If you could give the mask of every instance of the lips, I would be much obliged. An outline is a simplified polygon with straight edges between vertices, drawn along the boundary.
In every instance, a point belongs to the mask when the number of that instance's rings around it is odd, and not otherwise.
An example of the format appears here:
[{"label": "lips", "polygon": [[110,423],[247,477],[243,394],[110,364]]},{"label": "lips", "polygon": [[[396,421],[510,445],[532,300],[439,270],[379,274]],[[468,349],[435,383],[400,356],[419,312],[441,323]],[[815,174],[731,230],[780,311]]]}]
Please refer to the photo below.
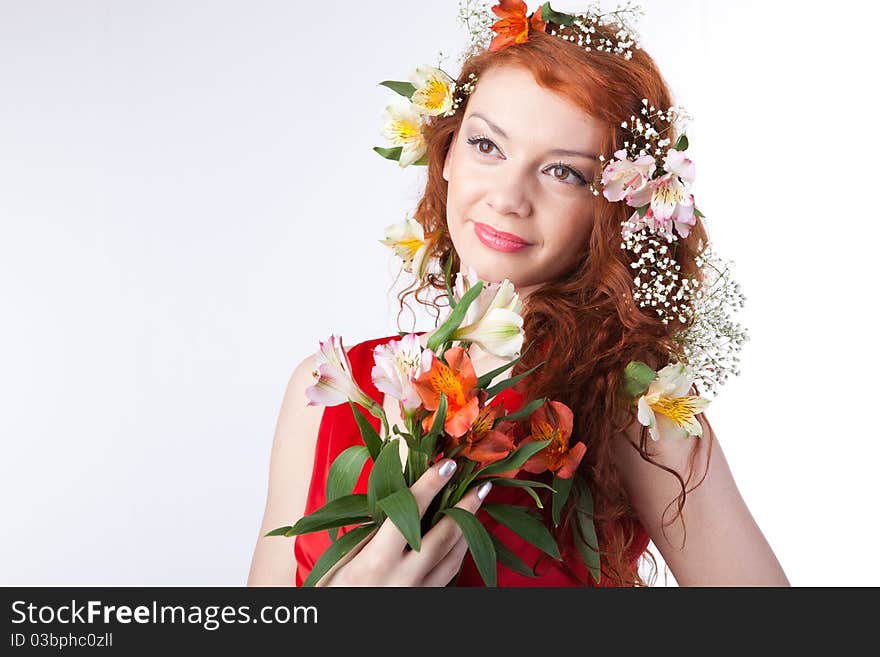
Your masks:
[{"label": "lips", "polygon": [[504,252],[514,252],[531,245],[526,240],[514,234],[500,231],[480,222],[474,222],[474,229],[477,236],[483,244],[492,249]]}]

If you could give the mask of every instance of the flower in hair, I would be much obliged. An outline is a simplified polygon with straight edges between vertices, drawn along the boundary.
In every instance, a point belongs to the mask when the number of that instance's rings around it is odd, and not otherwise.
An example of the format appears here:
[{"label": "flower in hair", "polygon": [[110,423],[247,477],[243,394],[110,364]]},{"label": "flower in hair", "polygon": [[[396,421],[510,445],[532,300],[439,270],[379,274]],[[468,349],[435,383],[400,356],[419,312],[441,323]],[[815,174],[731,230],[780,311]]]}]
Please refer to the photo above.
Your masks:
[{"label": "flower in hair", "polygon": [[431,238],[426,238],[423,227],[415,219],[407,217],[403,223],[389,226],[385,228],[385,239],[379,241],[393,250],[395,254],[403,261],[403,270],[412,273],[419,279],[423,278],[430,262],[430,254],[435,240]]},{"label": "flower in hair", "polygon": [[654,380],[650,383],[646,392],[637,401],[639,423],[648,427],[653,440],[658,441],[662,437],[674,437],[683,438],[702,435],[702,426],[696,418],[710,403],[708,399],[698,396],[689,395],[694,377],[687,366],[681,363],[673,363],[660,370]]},{"label": "flower in hair", "polygon": [[450,114],[453,108],[455,84],[451,77],[438,68],[423,65],[416,68],[415,72],[409,78],[415,89],[411,97],[411,101],[416,111],[423,115],[433,116]]},{"label": "flower in hair", "polygon": [[611,161],[605,168],[602,175],[602,183],[604,187],[604,194],[607,200],[614,202],[626,199],[629,205],[632,196],[641,192],[646,188],[656,168],[654,158],[648,155],[641,156],[633,161],[627,160],[627,154],[625,150],[619,150],[614,155],[616,159]]},{"label": "flower in hair", "polygon": [[422,129],[422,118],[410,101],[399,99],[387,105],[383,118],[382,134],[389,140],[394,148],[400,148],[398,159],[401,168],[418,161],[426,152],[427,148]]},{"label": "flower in hair", "polygon": [[540,8],[527,17],[527,4],[522,0],[502,0],[490,9],[499,19],[490,28],[496,34],[489,46],[490,52],[496,52],[508,46],[525,42],[528,38],[529,27],[537,31],[545,31],[546,22],[541,19],[541,12]]}]

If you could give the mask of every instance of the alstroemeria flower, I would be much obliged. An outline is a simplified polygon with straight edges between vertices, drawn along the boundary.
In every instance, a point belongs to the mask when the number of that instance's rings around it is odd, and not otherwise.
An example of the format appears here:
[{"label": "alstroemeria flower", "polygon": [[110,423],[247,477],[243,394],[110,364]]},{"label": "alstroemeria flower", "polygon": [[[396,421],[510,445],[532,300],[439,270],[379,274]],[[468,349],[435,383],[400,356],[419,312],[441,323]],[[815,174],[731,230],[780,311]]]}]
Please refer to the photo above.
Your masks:
[{"label": "alstroemeria flower", "polygon": [[407,217],[403,223],[389,226],[385,228],[385,239],[379,242],[391,248],[394,252],[403,262],[403,268],[407,271],[412,273],[418,278],[423,278],[430,262],[429,256],[435,240],[431,239],[426,239],[423,228],[420,223],[413,218]]},{"label": "alstroemeria flower", "polygon": [[626,150],[619,150],[614,155],[616,159],[609,163],[603,170],[602,177],[603,193],[607,200],[615,202],[626,198],[627,204],[637,207],[630,199],[646,188],[656,168],[654,157],[647,155],[641,156],[634,161],[628,160]]},{"label": "alstroemeria flower", "polygon": [[359,386],[353,378],[351,365],[347,354],[343,346],[341,337],[331,335],[328,341],[320,341],[320,349],[316,356],[318,363],[318,369],[312,373],[317,378],[317,382],[305,390],[311,406],[319,405],[332,406],[352,401],[368,409],[378,405]]},{"label": "alstroemeria flower", "polygon": [[653,440],[657,441],[663,436],[685,438],[691,435],[702,436],[702,426],[695,416],[700,413],[709,405],[710,401],[702,397],[688,395],[692,385],[693,377],[685,364],[677,363],[668,365],[659,371],[657,377],[649,386],[647,392],[638,399],[638,419],[641,424],[648,427]]},{"label": "alstroemeria flower", "polygon": [[413,411],[421,405],[421,399],[413,383],[414,380],[430,369],[433,353],[427,349],[422,349],[418,334],[407,334],[402,339],[376,346],[373,351],[375,364],[371,372],[372,379],[378,390],[400,401],[406,411]]},{"label": "alstroemeria flower", "polygon": [[[511,282],[506,279],[500,284],[493,283],[484,285],[480,294],[469,306],[461,325],[453,335],[451,339],[476,343],[484,350],[496,356],[509,359],[519,355],[524,339],[522,311],[522,303]],[[473,269],[469,268],[465,274],[458,273],[453,293],[459,300],[476,283],[478,279]]]},{"label": "alstroemeria flower", "polygon": [[410,99],[416,111],[424,115],[434,116],[441,115],[445,116],[449,113],[453,105],[454,81],[444,72],[434,67],[424,65],[417,68],[408,80],[417,88]]},{"label": "alstroemeria flower", "polygon": [[582,441],[570,446],[569,441],[573,428],[573,412],[562,402],[550,401],[537,409],[531,416],[531,435],[520,443],[551,440],[547,446],[526,461],[522,468],[530,473],[537,474],[549,470],[564,480],[572,477],[583,458],[587,447]]},{"label": "alstroemeria flower", "polygon": [[457,454],[478,463],[481,467],[500,460],[506,457],[516,448],[513,437],[493,427],[496,418],[505,414],[503,404],[483,406],[468,431],[461,437],[450,441],[452,447],[462,445],[461,450]]},{"label": "alstroemeria flower", "polygon": [[681,225],[687,227],[683,237],[689,233],[690,226],[695,222],[693,210],[693,196],[688,194],[677,173],[668,173],[652,181],[651,185],[653,192],[651,197],[650,208],[653,220],[658,223],[664,225],[671,221],[675,222],[677,226]]},{"label": "alstroemeria flower", "polygon": [[383,116],[383,124],[382,133],[391,143],[395,147],[401,147],[402,151],[399,160],[399,167],[405,167],[420,159],[426,152],[427,146],[423,133],[423,118],[408,99],[400,98],[388,105]]},{"label": "alstroemeria flower", "polygon": [[[430,368],[414,381],[414,385],[426,409],[435,412],[439,406],[441,393],[445,393],[448,403],[444,427],[446,433],[457,438],[466,433],[479,413],[479,402],[476,389],[477,377],[467,352],[461,347],[453,347],[446,350],[444,356],[448,365],[432,355],[432,362]],[[423,419],[423,426],[426,430],[430,429],[436,412]]]},{"label": "alstroemeria flower", "polygon": [[693,183],[695,179],[695,167],[693,161],[687,157],[687,152],[674,149],[670,149],[667,153],[664,162],[663,167],[665,171],[678,175],[685,183]]},{"label": "alstroemeria flower", "polygon": [[533,13],[530,19],[527,15],[528,8],[524,0],[499,0],[501,1],[490,9],[500,18],[490,27],[496,34],[489,46],[489,52],[495,52],[513,44],[524,43],[527,39],[530,24],[533,30],[545,32],[546,22],[542,20],[540,8]]},{"label": "alstroemeria flower", "polygon": [[673,241],[673,227],[683,237],[688,237],[691,228],[696,222],[692,195],[690,195],[690,204],[679,206],[675,215],[670,220],[662,221],[657,218],[649,206],[644,217],[640,217],[638,212],[635,212],[624,226],[622,233],[625,239],[629,233],[637,231],[642,225],[647,225],[651,231],[664,237],[669,241]]}]

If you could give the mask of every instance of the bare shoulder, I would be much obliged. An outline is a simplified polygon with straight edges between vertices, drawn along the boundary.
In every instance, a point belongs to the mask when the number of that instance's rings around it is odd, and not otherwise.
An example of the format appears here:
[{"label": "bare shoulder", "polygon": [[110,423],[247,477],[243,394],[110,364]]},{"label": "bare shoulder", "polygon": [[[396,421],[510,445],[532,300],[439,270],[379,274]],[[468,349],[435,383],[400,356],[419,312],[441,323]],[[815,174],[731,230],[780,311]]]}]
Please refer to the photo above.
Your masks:
[{"label": "bare shoulder", "polygon": [[305,390],[314,383],[313,371],[317,368],[316,356],[310,355],[295,367],[287,385],[276,425],[271,451],[269,472],[267,502],[248,578],[248,586],[271,585],[293,585],[295,578],[295,564],[293,556],[294,537],[265,537],[266,533],[278,527],[291,524],[304,515],[315,452],[316,439],[324,407],[309,406]]},{"label": "bare shoulder", "polygon": [[[735,482],[717,436],[702,413],[697,418],[703,429],[703,436],[684,439],[661,437],[659,441],[647,440],[646,460],[634,446],[639,446],[641,426],[636,420],[621,434],[615,437],[612,451],[615,463],[633,508],[680,585],[787,585],[788,581],[767,541],[751,514]],[[682,492],[682,483],[687,491],[680,513],[678,502]]]}]

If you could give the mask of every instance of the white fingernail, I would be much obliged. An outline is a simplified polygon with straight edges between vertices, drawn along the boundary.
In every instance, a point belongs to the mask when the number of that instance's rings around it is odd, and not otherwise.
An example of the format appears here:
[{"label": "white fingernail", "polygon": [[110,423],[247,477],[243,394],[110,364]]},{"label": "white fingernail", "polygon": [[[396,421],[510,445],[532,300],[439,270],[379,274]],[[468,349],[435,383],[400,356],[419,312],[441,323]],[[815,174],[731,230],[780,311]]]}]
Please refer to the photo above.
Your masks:
[{"label": "white fingernail", "polygon": [[443,477],[447,477],[451,475],[456,469],[457,465],[454,460],[449,460],[439,468],[439,474]]},{"label": "white fingernail", "polygon": [[486,482],[477,489],[477,495],[480,500],[484,500],[488,494],[492,487],[492,482]]}]

